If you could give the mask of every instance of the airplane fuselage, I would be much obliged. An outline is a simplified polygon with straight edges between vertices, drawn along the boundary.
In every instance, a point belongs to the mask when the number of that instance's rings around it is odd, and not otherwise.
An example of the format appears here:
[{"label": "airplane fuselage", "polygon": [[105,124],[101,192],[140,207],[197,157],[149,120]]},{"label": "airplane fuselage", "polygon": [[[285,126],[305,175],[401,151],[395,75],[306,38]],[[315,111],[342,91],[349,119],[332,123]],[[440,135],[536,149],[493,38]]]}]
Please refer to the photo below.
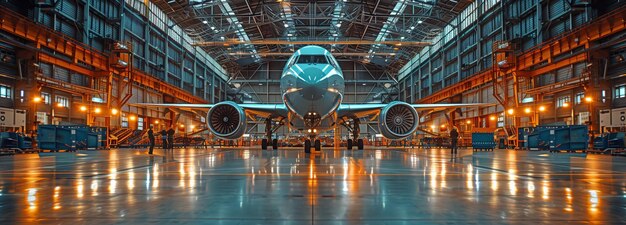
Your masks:
[{"label": "airplane fuselage", "polygon": [[332,128],[335,122],[334,113],[338,108],[342,101],[345,84],[343,75],[340,66],[330,52],[323,48],[318,46],[307,46],[298,50],[287,62],[281,78],[281,91],[283,100],[290,112],[288,126],[294,129],[315,134]]}]

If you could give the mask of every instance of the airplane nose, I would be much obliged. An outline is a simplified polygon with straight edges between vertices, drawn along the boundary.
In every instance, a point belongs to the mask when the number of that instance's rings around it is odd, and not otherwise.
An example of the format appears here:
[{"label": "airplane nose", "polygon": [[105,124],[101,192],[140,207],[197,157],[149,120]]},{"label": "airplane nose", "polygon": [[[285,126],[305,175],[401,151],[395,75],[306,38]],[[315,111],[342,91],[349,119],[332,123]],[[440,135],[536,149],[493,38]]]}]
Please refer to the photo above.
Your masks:
[{"label": "airplane nose", "polygon": [[322,70],[315,68],[308,68],[303,71],[304,72],[302,75],[303,80],[298,80],[297,86],[302,90],[299,92],[304,99],[313,101],[321,99],[328,86],[326,80],[320,81],[320,79],[324,77]]}]

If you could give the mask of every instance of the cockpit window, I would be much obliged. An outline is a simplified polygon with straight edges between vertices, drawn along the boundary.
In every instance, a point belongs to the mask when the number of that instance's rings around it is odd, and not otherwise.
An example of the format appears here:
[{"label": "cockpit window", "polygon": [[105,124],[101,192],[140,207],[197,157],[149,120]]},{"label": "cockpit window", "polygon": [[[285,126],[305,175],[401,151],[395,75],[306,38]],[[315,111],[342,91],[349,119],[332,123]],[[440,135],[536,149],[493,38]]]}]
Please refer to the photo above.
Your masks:
[{"label": "cockpit window", "polygon": [[300,64],[328,64],[328,61],[327,61],[325,56],[323,55],[300,55],[298,60],[297,63]]}]

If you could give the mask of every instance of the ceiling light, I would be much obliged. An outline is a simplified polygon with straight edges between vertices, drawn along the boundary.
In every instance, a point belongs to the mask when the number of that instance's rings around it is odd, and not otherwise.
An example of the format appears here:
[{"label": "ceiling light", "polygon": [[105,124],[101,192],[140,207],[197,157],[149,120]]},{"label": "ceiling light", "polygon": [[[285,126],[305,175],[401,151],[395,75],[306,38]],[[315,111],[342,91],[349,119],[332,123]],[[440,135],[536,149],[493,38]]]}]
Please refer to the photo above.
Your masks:
[{"label": "ceiling light", "polygon": [[285,23],[284,26],[285,27],[289,27],[289,25]]},{"label": "ceiling light", "polygon": [[335,33],[331,36],[337,37],[339,35]]},{"label": "ceiling light", "polygon": [[341,27],[341,23],[338,23],[334,26],[338,27]]},{"label": "ceiling light", "polygon": [[415,26],[411,26],[410,28],[411,30],[415,29]]},{"label": "ceiling light", "polygon": [[422,20],[417,20],[419,21],[416,23],[421,24],[424,22]]},{"label": "ceiling light", "polygon": [[362,83],[363,87],[364,86],[368,85],[366,83]]},{"label": "ceiling light", "polygon": [[209,27],[213,30],[215,30],[215,26],[213,26]]},{"label": "ceiling light", "polygon": [[226,38],[223,36],[221,36],[220,39],[224,40]]},{"label": "ceiling light", "polygon": [[208,21],[207,20],[203,20],[202,23],[204,24],[208,24]]},{"label": "ceiling light", "polygon": [[403,40],[406,38],[404,37],[399,38],[402,40]]},{"label": "ceiling light", "polygon": [[290,37],[292,36],[294,36],[290,33],[286,35]]}]

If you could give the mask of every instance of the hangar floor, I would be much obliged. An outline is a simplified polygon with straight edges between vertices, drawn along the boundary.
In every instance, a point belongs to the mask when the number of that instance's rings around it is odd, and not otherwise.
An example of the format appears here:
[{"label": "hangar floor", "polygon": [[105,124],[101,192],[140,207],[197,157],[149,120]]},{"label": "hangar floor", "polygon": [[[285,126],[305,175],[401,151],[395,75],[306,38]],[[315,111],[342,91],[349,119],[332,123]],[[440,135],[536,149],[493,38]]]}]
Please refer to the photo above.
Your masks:
[{"label": "hangar floor", "polygon": [[192,149],[178,150],[165,154],[159,149],[156,156],[149,156],[142,150],[83,151],[78,153],[42,153],[0,157],[0,224],[36,223],[43,224],[138,224],[151,223],[174,224],[381,224],[467,224],[534,223],[617,224],[626,222],[626,158],[592,155],[517,151],[475,152],[464,150],[453,160],[447,150],[406,150],[327,151],[310,156],[298,151],[267,151],[240,149]]}]

